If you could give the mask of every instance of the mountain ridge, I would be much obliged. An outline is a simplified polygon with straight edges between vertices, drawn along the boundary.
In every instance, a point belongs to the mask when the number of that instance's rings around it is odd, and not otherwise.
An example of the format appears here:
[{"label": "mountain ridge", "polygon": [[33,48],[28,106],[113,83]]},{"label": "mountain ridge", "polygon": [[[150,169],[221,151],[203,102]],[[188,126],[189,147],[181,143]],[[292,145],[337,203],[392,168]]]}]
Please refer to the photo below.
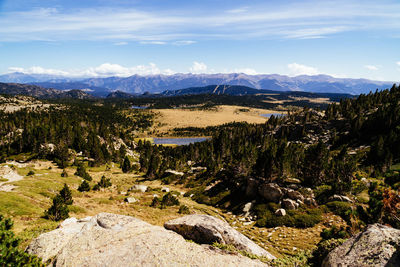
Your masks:
[{"label": "mountain ridge", "polygon": [[168,90],[178,90],[184,88],[208,86],[209,85],[238,85],[251,87],[257,89],[262,89],[280,91],[302,91],[318,93],[343,93],[356,95],[382,89],[390,88],[394,82],[388,81],[376,81],[365,79],[337,78],[323,74],[311,76],[307,75],[302,75],[293,77],[277,74],[269,74],[249,75],[242,73],[197,74],[185,73],[179,73],[171,75],[158,74],[145,76],[136,75],[125,77],[83,78],[71,78],[60,76],[14,73],[9,74],[0,75],[0,82],[18,82],[23,83],[38,84],[48,88],[67,89],[89,89],[94,90],[94,95],[105,96],[114,91],[121,91],[133,94],[141,94],[147,91],[151,93],[159,93]]}]

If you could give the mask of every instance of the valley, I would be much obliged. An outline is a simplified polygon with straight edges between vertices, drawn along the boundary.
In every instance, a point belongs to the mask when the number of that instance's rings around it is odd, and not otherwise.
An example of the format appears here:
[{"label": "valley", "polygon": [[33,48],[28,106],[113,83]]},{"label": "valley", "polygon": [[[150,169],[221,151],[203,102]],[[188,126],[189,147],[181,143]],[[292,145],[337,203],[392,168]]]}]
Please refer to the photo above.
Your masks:
[{"label": "valley", "polygon": [[[107,99],[40,99],[23,96],[3,96],[0,104],[5,108],[1,111],[0,168],[0,214],[7,214],[14,222],[13,230],[20,241],[19,249],[23,249],[36,238],[56,228],[62,220],[72,217],[82,219],[105,212],[135,217],[156,226],[162,226],[168,221],[190,214],[206,214],[222,220],[277,258],[273,260],[250,254],[222,243],[211,243],[212,248],[256,259],[271,266],[318,266],[332,249],[331,244],[338,246],[346,239],[362,231],[368,224],[379,222],[398,227],[396,204],[396,193],[399,188],[399,173],[396,166],[399,161],[397,134],[399,88],[394,85],[391,89],[325,104],[325,109],[296,106],[291,102],[281,102],[273,109],[258,108],[253,105],[230,105],[205,102],[203,96],[140,98],[111,100]],[[208,138],[185,145],[172,144],[161,139],[198,138]],[[60,201],[60,193],[70,191],[69,205]],[[154,106],[144,109],[131,108],[135,101],[140,101],[139,107],[150,103]],[[170,108],[160,108],[153,102],[169,104]]]}]

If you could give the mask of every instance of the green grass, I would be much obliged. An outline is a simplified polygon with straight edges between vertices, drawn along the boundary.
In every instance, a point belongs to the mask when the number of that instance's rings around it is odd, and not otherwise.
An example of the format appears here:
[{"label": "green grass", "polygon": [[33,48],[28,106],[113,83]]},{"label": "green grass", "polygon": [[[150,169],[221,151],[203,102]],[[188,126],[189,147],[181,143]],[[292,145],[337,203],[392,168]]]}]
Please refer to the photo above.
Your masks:
[{"label": "green grass", "polygon": [[392,165],[390,169],[390,170],[399,171],[400,171],[400,163],[398,163],[393,165]]},{"label": "green grass", "polygon": [[40,208],[28,198],[21,195],[17,193],[11,192],[0,192],[0,214],[8,216],[23,216],[27,215],[32,216],[36,216],[42,213],[42,209]]},{"label": "green grass", "polygon": [[7,182],[8,180],[8,179],[1,177],[0,178],[0,182]]}]

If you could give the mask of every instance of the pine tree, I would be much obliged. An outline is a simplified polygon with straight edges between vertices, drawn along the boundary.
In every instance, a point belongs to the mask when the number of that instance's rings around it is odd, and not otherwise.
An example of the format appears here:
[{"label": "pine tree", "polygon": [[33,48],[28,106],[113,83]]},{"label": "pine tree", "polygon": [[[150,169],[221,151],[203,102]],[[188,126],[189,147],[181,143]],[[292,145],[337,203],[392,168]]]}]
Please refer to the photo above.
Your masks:
[{"label": "pine tree", "polygon": [[111,183],[110,178],[107,178],[103,175],[101,178],[101,179],[98,184],[100,188],[101,187],[104,188],[109,187],[113,184]]},{"label": "pine tree", "polygon": [[78,188],[78,191],[82,192],[89,191],[90,191],[90,186],[89,184],[85,179]]},{"label": "pine tree", "polygon": [[67,183],[66,185],[65,183],[63,188],[59,193],[61,197],[66,205],[72,205],[73,201],[71,192],[68,186],[67,187]]},{"label": "pine tree", "polygon": [[20,240],[16,238],[14,234],[11,230],[13,225],[12,219],[7,219],[0,215],[0,266],[33,266],[31,267],[40,266],[45,266],[41,262],[40,258],[37,257],[24,252],[24,251],[19,249]]},{"label": "pine tree", "polygon": [[125,157],[122,165],[122,171],[125,173],[129,172],[131,169],[131,164],[129,159],[126,155]]},{"label": "pine tree", "polygon": [[63,220],[69,217],[69,211],[68,207],[64,202],[64,200],[59,193],[53,199],[53,204],[45,213],[45,217],[46,217],[51,220],[58,221]]}]

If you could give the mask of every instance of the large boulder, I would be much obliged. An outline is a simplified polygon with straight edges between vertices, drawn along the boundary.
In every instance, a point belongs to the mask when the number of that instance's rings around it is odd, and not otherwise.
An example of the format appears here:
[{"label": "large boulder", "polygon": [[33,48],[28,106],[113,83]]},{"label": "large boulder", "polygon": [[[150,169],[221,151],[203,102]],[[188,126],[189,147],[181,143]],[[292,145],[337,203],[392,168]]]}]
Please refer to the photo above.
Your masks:
[{"label": "large boulder", "polygon": [[372,266],[385,266],[389,267],[400,266],[400,253],[399,249],[400,243],[400,230],[389,227],[379,224],[374,224],[368,226],[365,230],[351,238],[341,245],[330,252],[323,262],[322,267],[332,267],[341,266],[345,267]]},{"label": "large boulder", "polygon": [[295,201],[291,199],[283,199],[282,201],[282,205],[285,209],[290,210],[294,210],[298,208],[300,204]]},{"label": "large boulder", "polygon": [[50,266],[267,266],[257,260],[253,260],[244,256],[225,253],[221,250],[188,242],[182,236],[158,226],[154,226],[136,218],[127,216],[105,213],[101,213],[83,220],[70,219],[55,230],[41,235],[30,244],[26,251],[39,256],[45,261],[51,261]]},{"label": "large boulder", "polygon": [[304,202],[304,197],[300,192],[292,190],[288,191],[287,195],[290,199],[298,201],[296,200],[298,200],[302,202]]},{"label": "large boulder", "polygon": [[164,225],[165,228],[176,232],[186,238],[202,244],[211,244],[215,242],[223,244],[231,244],[236,248],[260,256],[264,256],[274,260],[275,257],[265,250],[263,249],[248,238],[231,227],[225,222],[212,216],[195,214],[186,216],[166,222]]},{"label": "large boulder", "polygon": [[269,183],[265,184],[262,184],[259,188],[259,194],[267,200],[267,201],[272,202],[278,203],[281,198],[282,198],[284,194],[281,188],[277,184],[273,183]]},{"label": "large boulder", "polygon": [[247,183],[245,191],[246,196],[251,198],[255,198],[256,197],[258,192],[259,184],[257,180],[253,178],[249,178],[248,180],[247,178]]}]

